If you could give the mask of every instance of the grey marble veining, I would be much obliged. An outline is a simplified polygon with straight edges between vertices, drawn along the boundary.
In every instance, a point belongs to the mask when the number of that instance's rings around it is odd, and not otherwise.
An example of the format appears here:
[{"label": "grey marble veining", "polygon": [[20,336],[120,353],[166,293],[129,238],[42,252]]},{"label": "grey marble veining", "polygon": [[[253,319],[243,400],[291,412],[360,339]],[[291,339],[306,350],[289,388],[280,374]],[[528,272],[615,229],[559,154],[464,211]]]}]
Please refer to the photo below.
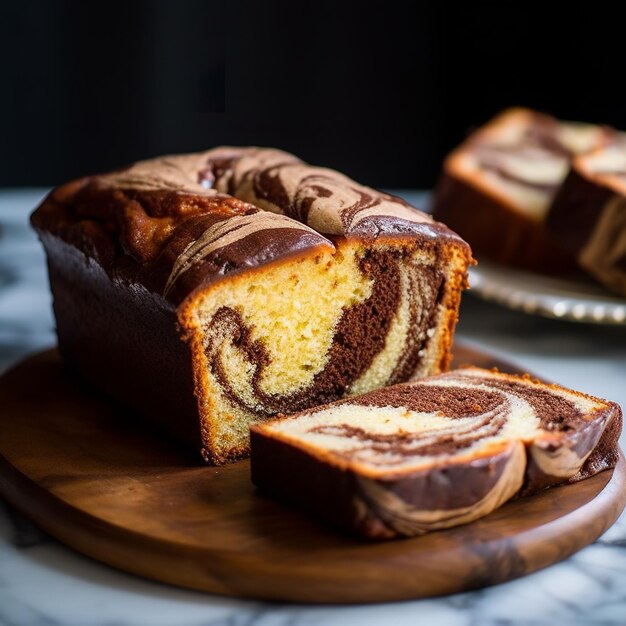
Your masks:
[{"label": "grey marble veining", "polygon": [[[315,626],[426,625],[449,626],[568,624],[579,625],[626,624],[626,515],[595,543],[564,562],[524,578],[489,589],[437,599],[367,606],[311,606],[265,603],[219,597],[161,585],[114,570],[62,546],[8,506],[0,503],[0,626]],[[626,404],[626,329],[592,327],[526,316],[465,296],[458,333],[465,341],[492,351],[546,377]],[[28,354],[55,344],[43,253],[27,225],[27,215],[44,193],[38,190],[0,191],[0,372]]]}]

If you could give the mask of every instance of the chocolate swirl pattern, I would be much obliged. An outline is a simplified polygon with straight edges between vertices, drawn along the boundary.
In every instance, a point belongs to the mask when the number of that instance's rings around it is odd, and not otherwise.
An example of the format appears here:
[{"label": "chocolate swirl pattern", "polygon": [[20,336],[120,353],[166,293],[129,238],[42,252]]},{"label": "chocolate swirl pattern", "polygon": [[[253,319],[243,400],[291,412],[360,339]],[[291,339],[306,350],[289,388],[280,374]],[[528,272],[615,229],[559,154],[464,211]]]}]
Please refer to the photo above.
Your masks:
[{"label": "chocolate swirl pattern", "polygon": [[165,191],[206,196],[212,196],[217,195],[217,191],[203,181],[199,174],[205,165],[207,158],[207,152],[195,154],[165,156],[135,163],[127,168],[103,175],[98,177],[98,183],[103,186],[118,189],[131,190],[135,192]]},{"label": "chocolate swirl pattern", "polygon": [[61,349],[82,376],[192,443],[210,463],[223,463],[248,454],[250,424],[386,385],[446,369],[460,297],[471,256],[468,246],[454,233],[400,200],[361,185],[334,171],[307,165],[294,156],[277,150],[256,148],[219,148],[198,154],[166,156],[65,185],[53,191],[32,217],[49,255]]},{"label": "chocolate swirl pattern", "polygon": [[210,255],[218,250],[243,242],[246,238],[269,230],[274,235],[282,229],[299,230],[316,235],[315,231],[298,222],[270,214],[254,212],[246,215],[229,217],[210,226],[196,239],[190,242],[176,260],[164,288],[164,295],[167,296],[173,285],[181,275],[192,267],[201,263]]},{"label": "chocolate swirl pattern", "polygon": [[[297,485],[299,480],[307,481],[306,476],[282,481],[273,472],[274,461],[267,454],[289,449],[291,457],[318,467],[317,475],[344,476],[342,498],[355,502],[350,517],[337,521],[331,510],[315,512],[367,535],[381,538],[399,535],[411,535],[465,523],[490,512],[522,490],[526,493],[582,477],[614,465],[622,413],[617,405],[553,385],[475,368],[469,368],[351,398],[254,428],[252,456],[253,474],[257,484],[306,505],[309,485]],[[333,492],[334,486],[326,483],[318,487]]]},{"label": "chocolate swirl pattern", "polygon": [[298,220],[325,235],[377,236],[381,232],[414,232],[434,234],[437,227],[429,216],[417,211],[401,199],[358,184],[336,171],[304,164],[290,154],[275,150],[225,148],[209,153],[207,174],[217,190],[238,197],[270,211],[283,214]]},{"label": "chocolate swirl pattern", "polygon": [[[430,274],[417,262],[406,262],[399,267],[392,252],[369,253],[366,259],[354,254],[344,257],[341,264],[321,264],[298,273],[309,276],[308,280],[301,279],[288,290],[273,292],[274,301],[258,311],[236,303],[254,298],[271,296],[260,286],[250,294],[247,286],[240,296],[236,287],[230,287],[227,299],[212,297],[210,310],[202,311],[205,322],[204,356],[214,395],[219,395],[235,414],[250,412],[265,417],[303,409],[314,404],[331,401],[363,388],[367,390],[403,379],[423,363],[435,331],[432,314],[441,295],[443,277],[434,271]],[[287,320],[278,321],[279,313],[289,307],[283,299],[293,299],[295,294],[299,303],[307,302],[308,306],[291,310]],[[296,343],[294,328],[299,335],[309,337],[306,348]],[[342,276],[351,266],[353,280],[347,283]],[[317,318],[310,320],[311,309],[317,310]],[[288,285],[293,275],[283,278]]]}]

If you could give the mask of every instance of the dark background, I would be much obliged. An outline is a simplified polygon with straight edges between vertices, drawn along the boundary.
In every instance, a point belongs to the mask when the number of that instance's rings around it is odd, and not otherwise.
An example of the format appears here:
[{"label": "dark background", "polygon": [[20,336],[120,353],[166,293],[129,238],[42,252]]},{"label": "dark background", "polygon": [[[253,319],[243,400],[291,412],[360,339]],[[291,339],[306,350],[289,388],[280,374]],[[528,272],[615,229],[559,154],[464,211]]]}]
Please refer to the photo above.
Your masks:
[{"label": "dark background", "polygon": [[625,51],[623,17],[611,11],[609,3],[532,1],[430,2],[347,2],[323,0],[298,2],[185,0],[68,1],[50,0],[0,1],[0,185],[50,185],[156,154],[201,150],[223,143],[273,145],[292,151],[308,161],[340,169],[363,183],[383,187],[431,187],[443,157],[472,126],[482,123],[503,107],[519,104],[539,108],[565,118],[607,123],[626,129]]}]

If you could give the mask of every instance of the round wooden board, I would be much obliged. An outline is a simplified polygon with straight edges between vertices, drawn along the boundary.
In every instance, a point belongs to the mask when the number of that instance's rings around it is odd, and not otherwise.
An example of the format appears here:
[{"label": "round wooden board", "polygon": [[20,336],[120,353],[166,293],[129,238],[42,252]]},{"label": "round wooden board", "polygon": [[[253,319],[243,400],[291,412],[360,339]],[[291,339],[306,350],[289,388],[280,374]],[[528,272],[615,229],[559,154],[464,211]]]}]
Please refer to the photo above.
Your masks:
[{"label": "round wooden board", "polygon": [[[335,531],[258,493],[249,481],[249,464],[245,461],[220,468],[194,466],[189,457],[157,436],[144,432],[123,410],[90,391],[63,372],[57,351],[47,351],[22,363],[0,379],[0,494],[51,534],[81,552],[126,571],[181,586],[241,597],[313,602],[376,602],[433,596],[477,588],[509,580],[558,562],[593,541],[615,521],[626,503],[626,464],[622,458],[617,468],[574,485],[557,488],[507,504],[485,518],[468,525],[415,538],[371,544]],[[488,356],[456,348],[458,360],[508,368],[506,363],[495,363]]]}]

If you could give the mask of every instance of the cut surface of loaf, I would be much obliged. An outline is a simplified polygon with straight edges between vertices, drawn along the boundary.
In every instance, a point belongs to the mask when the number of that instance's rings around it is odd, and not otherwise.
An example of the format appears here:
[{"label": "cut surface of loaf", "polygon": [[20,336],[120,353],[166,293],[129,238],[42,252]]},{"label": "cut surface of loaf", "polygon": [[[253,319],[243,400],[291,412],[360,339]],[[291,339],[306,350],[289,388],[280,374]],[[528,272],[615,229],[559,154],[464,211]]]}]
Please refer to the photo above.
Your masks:
[{"label": "cut surface of loaf", "polygon": [[323,519],[371,538],[380,539],[413,535],[466,523],[485,515],[519,493],[528,494],[559,483],[579,480],[616,465],[622,420],[621,409],[616,404],[535,380],[471,367],[371,392],[252,427],[252,480],[261,489],[296,504]]},{"label": "cut surface of loaf", "polygon": [[481,256],[506,264],[545,271],[560,271],[574,267],[573,259],[558,248],[545,227],[546,215],[554,196],[568,173],[572,156],[589,152],[607,142],[612,132],[603,127],[589,124],[559,121],[548,115],[525,109],[518,108],[505,111],[471,134],[465,142],[447,157],[436,193],[434,208],[434,217],[445,221],[469,241],[480,261]]},{"label": "cut surface of loaf", "polygon": [[286,152],[259,148],[219,148],[198,154],[171,156],[138,163],[112,173],[82,179],[55,189],[31,218],[46,248],[60,348],[64,359],[86,379],[201,450],[207,462],[222,463],[248,454],[250,424],[280,413],[291,412],[447,368],[460,297],[471,256],[468,245],[447,228],[393,196],[362,186],[332,170],[309,166]]},{"label": "cut surface of loaf", "polygon": [[571,171],[552,204],[547,221],[552,236],[565,249],[575,256],[579,265],[592,276],[619,295],[626,296],[626,135],[617,132],[612,142],[588,154],[580,155],[573,160]]}]

